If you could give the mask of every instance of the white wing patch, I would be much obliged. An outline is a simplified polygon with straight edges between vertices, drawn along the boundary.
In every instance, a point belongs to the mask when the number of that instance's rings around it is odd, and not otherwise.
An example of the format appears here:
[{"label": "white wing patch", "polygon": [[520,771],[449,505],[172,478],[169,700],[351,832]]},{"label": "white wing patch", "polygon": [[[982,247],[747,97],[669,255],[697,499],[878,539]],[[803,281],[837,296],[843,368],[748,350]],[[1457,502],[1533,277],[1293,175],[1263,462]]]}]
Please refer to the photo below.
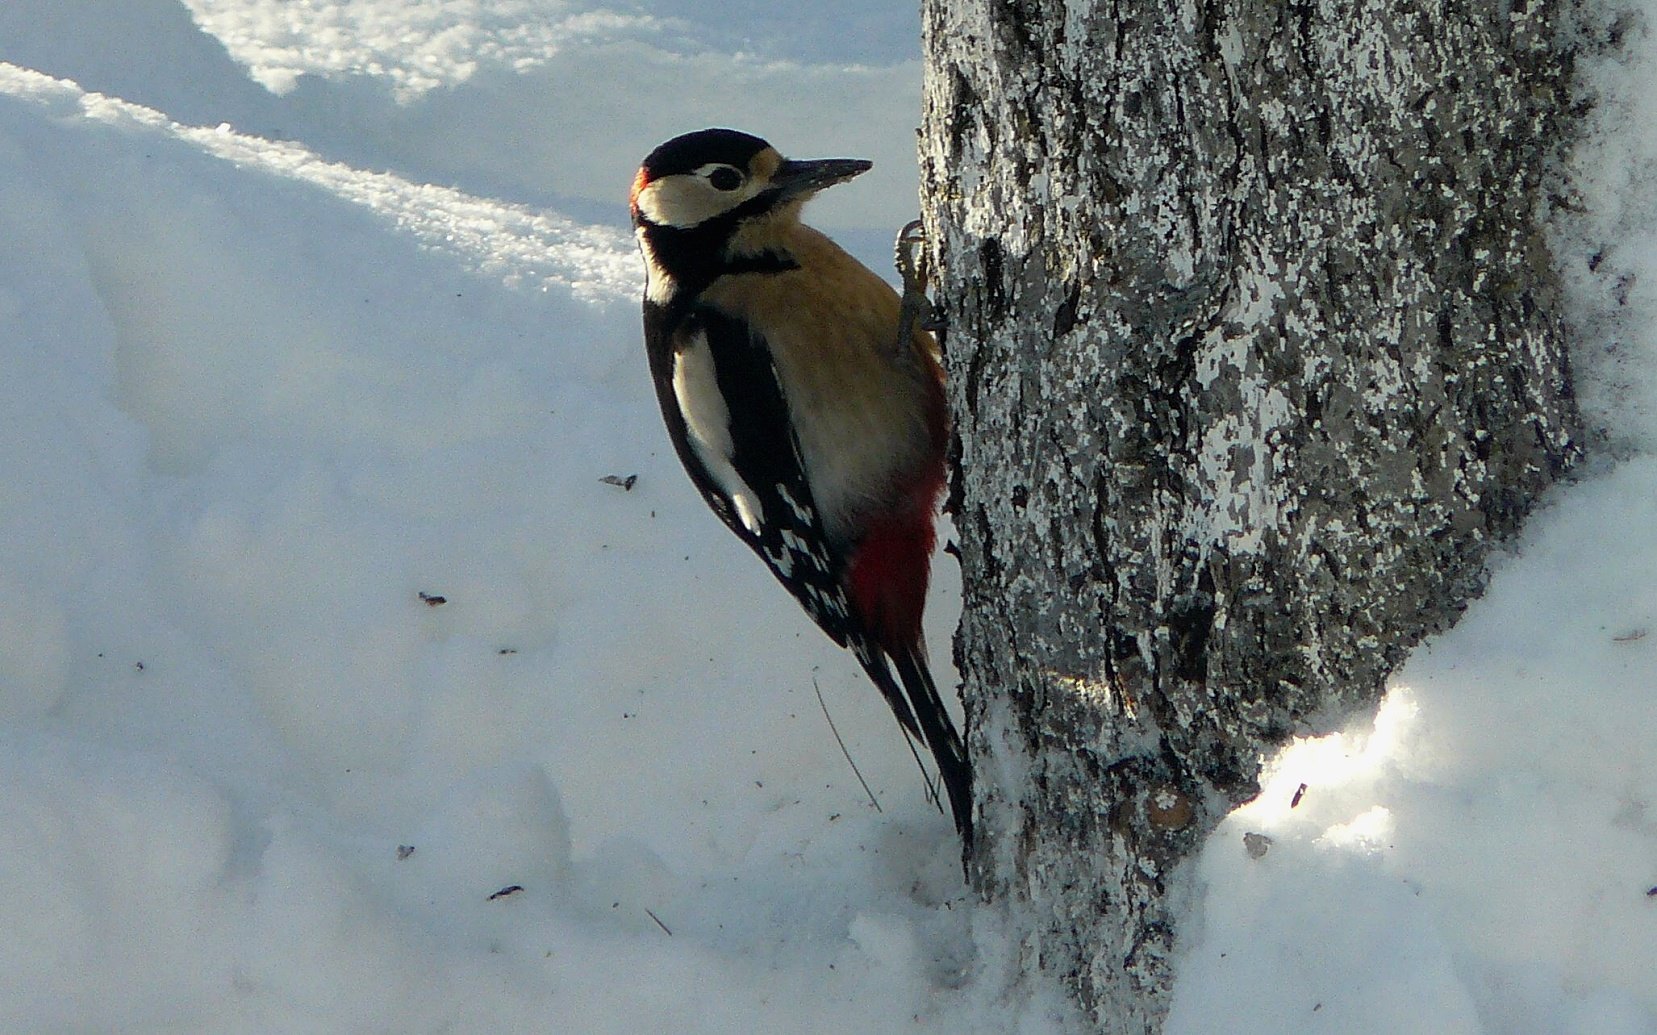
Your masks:
[{"label": "white wing patch", "polygon": [[742,478],[732,463],[733,445],[729,430],[730,414],[717,382],[716,368],[705,334],[698,332],[674,357],[672,384],[675,397],[686,424],[689,440],[696,454],[722,493],[731,503],[739,520],[751,534],[758,536],[764,519],[763,508],[752,489]]}]

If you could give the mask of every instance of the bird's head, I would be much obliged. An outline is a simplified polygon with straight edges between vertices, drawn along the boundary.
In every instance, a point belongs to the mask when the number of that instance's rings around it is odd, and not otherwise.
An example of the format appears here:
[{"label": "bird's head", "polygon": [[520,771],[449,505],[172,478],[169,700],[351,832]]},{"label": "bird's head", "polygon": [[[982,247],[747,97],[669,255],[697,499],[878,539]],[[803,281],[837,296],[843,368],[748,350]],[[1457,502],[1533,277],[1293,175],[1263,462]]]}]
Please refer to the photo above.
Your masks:
[{"label": "bird's head", "polygon": [[797,219],[800,205],[816,192],[869,170],[871,162],[855,159],[789,160],[760,138],[730,129],[707,129],[675,137],[653,150],[643,161],[633,184],[631,203],[633,222],[643,232],[657,227],[683,231],[699,228],[720,229],[727,239],[744,222],[760,219]]}]

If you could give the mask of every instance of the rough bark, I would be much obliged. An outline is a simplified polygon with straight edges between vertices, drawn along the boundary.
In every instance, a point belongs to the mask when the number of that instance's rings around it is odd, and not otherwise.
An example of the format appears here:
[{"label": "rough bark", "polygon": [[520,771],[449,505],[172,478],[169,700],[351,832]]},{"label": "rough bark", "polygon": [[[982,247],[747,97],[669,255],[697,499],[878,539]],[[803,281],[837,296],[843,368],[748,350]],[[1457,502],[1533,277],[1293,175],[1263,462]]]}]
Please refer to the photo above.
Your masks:
[{"label": "rough bark", "polygon": [[1575,413],[1539,217],[1561,130],[1568,60],[1554,42],[1555,8],[1543,0],[1364,0],[1196,2],[1189,0],[927,0],[923,197],[947,333],[947,364],[961,457],[955,496],[966,604],[957,643],[983,815],[972,880],[1022,927],[1025,970],[1057,976],[1101,1031],[1154,1031],[1166,1011],[1181,866],[1230,808],[1254,795],[1264,752],[1376,702],[1387,674],[1422,637],[1450,625],[1482,585],[1486,553],[1572,460]]}]

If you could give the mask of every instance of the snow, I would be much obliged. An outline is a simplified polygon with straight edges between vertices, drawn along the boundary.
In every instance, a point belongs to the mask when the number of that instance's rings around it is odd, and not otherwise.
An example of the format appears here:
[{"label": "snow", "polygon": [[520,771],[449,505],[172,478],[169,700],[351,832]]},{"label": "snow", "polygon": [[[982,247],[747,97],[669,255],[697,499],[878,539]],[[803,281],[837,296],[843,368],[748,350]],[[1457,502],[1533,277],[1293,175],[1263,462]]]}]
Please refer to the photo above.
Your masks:
[{"label": "snow", "polygon": [[[798,155],[873,157],[876,171],[814,203],[814,218],[885,270],[891,233],[914,213],[918,18],[898,4],[740,3],[717,19],[685,0],[612,8],[554,0],[7,0],[0,16],[0,630],[0,1030],[21,1032],[728,1031],[1063,1031],[1056,1007],[1004,996],[1016,951],[959,882],[948,821],[929,806],[885,706],[697,501],[665,443],[636,339],[641,273],[620,205],[637,159],[667,135],[714,122],[760,131]],[[1655,3],[1642,0],[1619,55],[1579,63],[1600,103],[1570,173],[1581,204],[1554,224],[1584,402],[1604,441],[1579,482],[1552,495],[1460,626],[1416,653],[1374,721],[1284,752],[1259,799],[1230,818],[1198,860],[1170,1032],[1657,1033],[1657,748],[1657,191]],[[956,588],[944,562],[928,625],[935,656],[946,656]],[[880,807],[841,756],[825,708]]]}]

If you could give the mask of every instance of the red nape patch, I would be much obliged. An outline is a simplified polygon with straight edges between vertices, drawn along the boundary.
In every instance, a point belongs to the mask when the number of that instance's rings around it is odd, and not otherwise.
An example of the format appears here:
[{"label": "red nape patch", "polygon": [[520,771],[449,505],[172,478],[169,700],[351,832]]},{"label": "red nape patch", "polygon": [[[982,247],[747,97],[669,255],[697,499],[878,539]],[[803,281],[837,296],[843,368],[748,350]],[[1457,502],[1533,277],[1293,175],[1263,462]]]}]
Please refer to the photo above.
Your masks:
[{"label": "red nape patch", "polygon": [[637,173],[630,192],[630,206],[633,211],[637,212],[637,199],[640,193],[650,182],[646,170],[641,166]]},{"label": "red nape patch", "polygon": [[916,642],[920,637],[935,534],[930,508],[886,517],[873,522],[849,562],[846,586],[861,618],[883,647],[893,651]]}]

